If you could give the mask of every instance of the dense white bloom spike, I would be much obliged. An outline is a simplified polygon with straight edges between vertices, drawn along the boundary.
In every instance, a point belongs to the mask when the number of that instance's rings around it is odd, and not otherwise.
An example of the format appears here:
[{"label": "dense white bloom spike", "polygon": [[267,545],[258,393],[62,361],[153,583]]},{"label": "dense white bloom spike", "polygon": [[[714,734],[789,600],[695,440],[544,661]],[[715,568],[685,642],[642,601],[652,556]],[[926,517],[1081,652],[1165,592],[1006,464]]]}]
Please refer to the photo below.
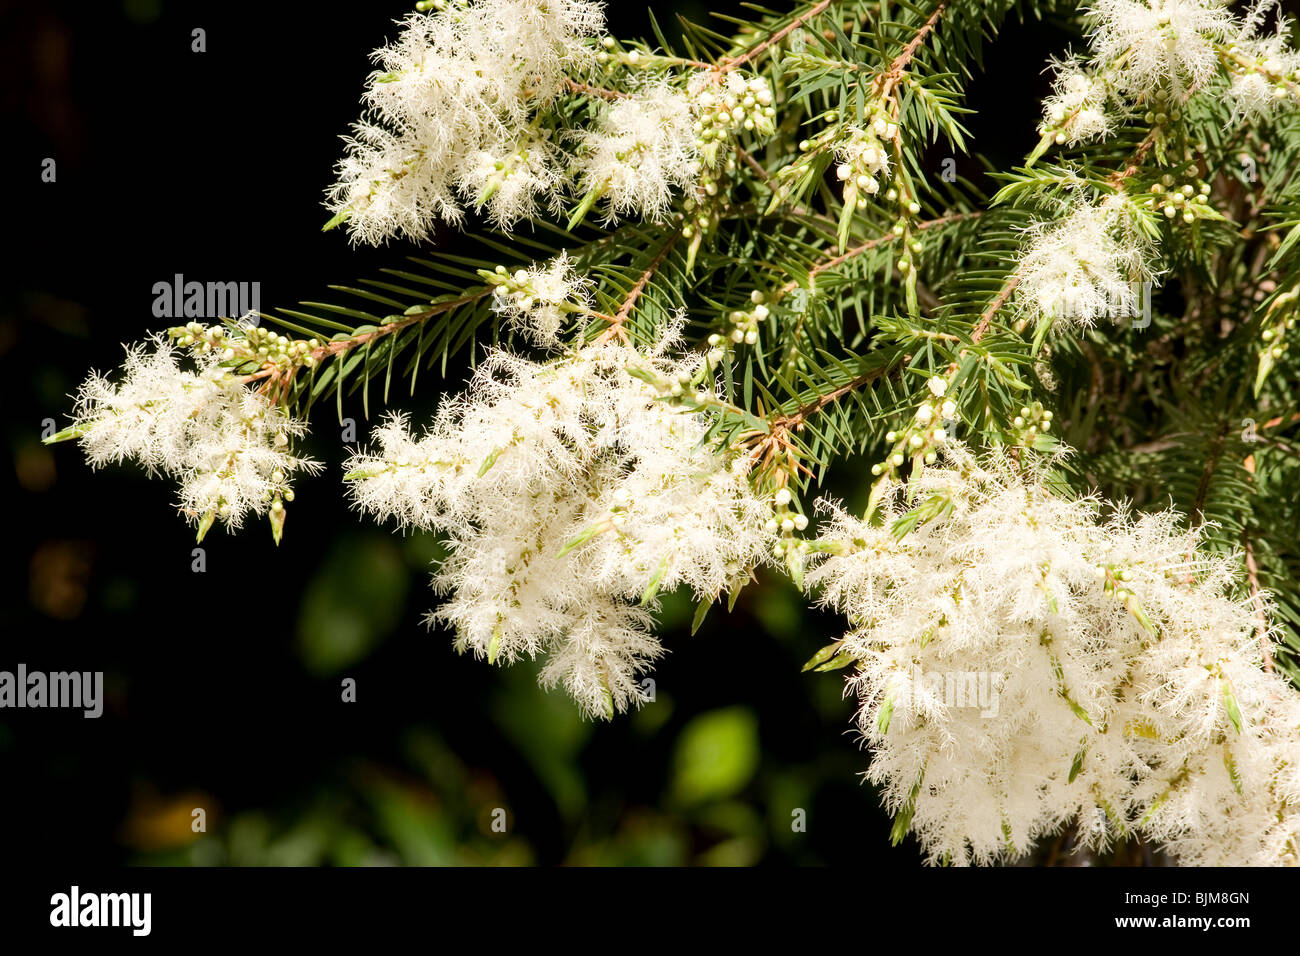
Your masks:
[{"label": "dense white bloom spike", "polygon": [[128,349],[119,384],[94,373],[79,389],[73,427],[92,467],[132,459],[151,471],[175,476],[180,482],[180,508],[203,529],[217,517],[234,529],[250,511],[260,516],[278,505],[283,497],[293,498],[288,477],[296,472],[315,473],[321,465],[290,453],[290,439],[305,434],[306,426],[241,382],[209,357],[200,359],[197,372],[182,368],[179,352],[161,336],[151,341],[152,351],[142,344]]},{"label": "dense white bloom spike", "polygon": [[594,129],[581,132],[578,163],[580,190],[604,199],[610,220],[634,214],[653,221],[661,220],[669,210],[674,195],[692,185],[700,169],[690,98],[667,82],[656,82],[605,106]]},{"label": "dense white bloom spike", "polygon": [[641,605],[653,605],[654,594],[684,585],[706,600],[748,575],[769,553],[771,504],[754,492],[743,467],[705,441],[708,423],[664,400],[685,382],[703,382],[706,369],[694,358],[677,361],[612,344],[590,347],[562,359],[541,364],[498,351],[481,364],[465,395],[443,405],[423,437],[412,438],[403,419],[392,418],[376,433],[377,450],[349,461],[351,493],[361,511],[446,535],[450,552],[435,576],[435,589],[446,598],[430,618],[454,627],[457,647],[496,662],[546,654],[543,682],[564,684],[590,714],[609,715],[643,699],[635,679],[661,651]]},{"label": "dense white bloom spike", "polygon": [[1078,203],[1061,219],[1036,222],[1026,232],[1026,241],[1018,269],[1017,302],[1022,312],[1037,320],[1048,319],[1061,320],[1072,325],[1088,327],[1101,317],[1118,318],[1134,314],[1139,282],[1151,280],[1147,248],[1131,227],[1121,200],[1113,198],[1097,205]]},{"label": "dense white bloom spike", "polygon": [[932,861],[989,862],[1024,853],[1041,834],[1075,823],[1084,842],[1095,847],[1133,831],[1164,842],[1187,863],[1300,863],[1300,815],[1295,811],[1300,753],[1300,709],[1285,680],[1263,670],[1254,607],[1231,596],[1237,575],[1232,557],[1199,552],[1173,512],[1100,520],[1094,501],[1061,499],[1006,459],[980,465],[961,449],[951,449],[945,466],[927,469],[913,487],[911,505],[929,503],[935,518],[902,535],[893,527],[910,505],[898,499],[885,503],[883,524],[863,522],[832,506],[830,529],[819,545],[831,554],[808,574],[808,586],[820,588],[823,602],[846,613],[853,627],[840,646],[858,661],[851,681],[861,700],[860,726],[874,754],[868,776],[884,786],[886,804],[920,839]]},{"label": "dense white bloom spike", "polygon": [[1169,83],[1177,94],[1208,80],[1219,67],[1214,43],[1228,41],[1236,31],[1233,18],[1222,0],[1096,0],[1088,12],[1096,19],[1090,39],[1095,61],[1110,68],[1112,80],[1120,91],[1131,94],[1144,93]]},{"label": "dense white bloom spike", "polygon": [[463,214],[462,199],[485,209],[502,229],[535,212],[538,200],[551,201],[560,178],[561,154],[539,133],[520,134],[537,114],[553,104],[569,74],[583,71],[595,55],[587,41],[603,23],[602,5],[586,0],[474,0],[449,3],[442,11],[408,16],[399,40],[375,53],[379,68],[370,78],[364,99],[373,119],[363,119],[355,128],[328,203],[337,215],[345,216],[353,239],[374,244],[398,236],[423,239],[438,221],[457,222]]},{"label": "dense white bloom spike", "polygon": [[1111,91],[1104,77],[1090,75],[1076,57],[1052,64],[1055,69],[1052,95],[1043,102],[1044,121],[1040,129],[1056,131],[1056,142],[1071,145],[1097,138],[1103,138],[1111,132],[1115,122],[1108,110],[1107,103]]}]

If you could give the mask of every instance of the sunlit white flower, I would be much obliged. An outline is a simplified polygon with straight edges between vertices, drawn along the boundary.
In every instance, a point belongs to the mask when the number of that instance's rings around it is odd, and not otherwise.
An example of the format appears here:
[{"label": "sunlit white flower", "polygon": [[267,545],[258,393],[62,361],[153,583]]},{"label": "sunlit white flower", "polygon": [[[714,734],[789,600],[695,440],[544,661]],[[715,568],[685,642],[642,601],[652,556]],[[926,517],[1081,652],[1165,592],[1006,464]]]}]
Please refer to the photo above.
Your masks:
[{"label": "sunlit white flower", "polygon": [[1110,90],[1104,79],[1088,74],[1076,58],[1054,63],[1055,71],[1052,94],[1043,103],[1043,131],[1055,131],[1058,142],[1072,145],[1107,135],[1114,126],[1114,121],[1106,108]]},{"label": "sunlit white flower", "polygon": [[1109,72],[1118,89],[1131,94],[1143,93],[1169,84],[1179,93],[1210,78],[1219,66],[1214,43],[1229,40],[1235,31],[1233,18],[1222,0],[1096,0],[1088,10],[1095,22],[1090,39],[1095,61]]},{"label": "sunlit white flower", "polygon": [[1267,15],[1278,7],[1274,0],[1259,0],[1245,13],[1239,35],[1234,40],[1230,65],[1232,80],[1228,93],[1234,107],[1234,118],[1252,118],[1266,116],[1285,108],[1295,108],[1295,99],[1285,84],[1300,81],[1300,54],[1289,43],[1292,21],[1278,14],[1273,34],[1264,34],[1263,29]]},{"label": "sunlit white flower", "polygon": [[120,383],[94,373],[79,389],[73,427],[92,467],[132,459],[151,471],[171,475],[180,481],[180,506],[195,524],[206,525],[218,518],[231,528],[239,527],[247,513],[264,514],[290,492],[290,476],[297,472],[315,473],[320,463],[293,455],[289,440],[305,433],[305,426],[206,357],[195,372],[182,367],[180,353],[161,337],[148,344],[128,348]]},{"label": "sunlit white flower", "polygon": [[579,150],[579,189],[604,199],[609,219],[633,215],[654,221],[662,219],[670,208],[674,195],[692,185],[699,170],[691,103],[685,93],[666,82],[657,82],[606,105],[594,128],[581,132]]},{"label": "sunlit white flower", "polygon": [[655,594],[684,586],[709,601],[767,557],[771,504],[754,492],[743,468],[732,468],[732,457],[705,440],[709,424],[664,400],[681,381],[702,381],[699,358],[678,360],[613,344],[587,348],[552,362],[538,363],[495,351],[479,367],[465,395],[444,405],[421,438],[410,436],[405,419],[391,419],[376,432],[377,449],[349,461],[351,493],[361,511],[439,532],[447,539],[449,554],[434,579],[443,602],[429,617],[456,630],[456,647],[496,662],[545,655],[544,681],[563,683],[590,714],[607,716],[645,698],[636,679],[660,652],[641,604],[653,605]]},{"label": "sunlit white flower", "polygon": [[506,275],[494,289],[493,308],[505,318],[507,325],[538,345],[553,346],[558,344],[558,335],[568,312],[586,309],[590,306],[590,280],[574,271],[572,261],[565,252],[548,263]]},{"label": "sunlit white flower", "polygon": [[[1263,670],[1253,605],[1233,597],[1238,575],[1233,557],[1202,552],[1173,512],[1101,519],[1095,501],[1061,498],[1007,458],[979,463],[961,449],[949,449],[946,463],[926,470],[910,491],[884,503],[882,523],[862,521],[835,507],[820,546],[829,553],[806,579],[854,625],[840,646],[858,661],[851,682],[861,701],[859,724],[873,752],[869,777],[884,787],[886,805],[918,836],[932,861],[989,862],[1025,853],[1037,837],[1073,823],[1087,844],[1099,847],[1132,829],[1170,846],[1186,863],[1300,863],[1294,796],[1300,755],[1300,712],[1285,680]],[[945,505],[904,535],[895,524],[909,508],[938,500]]]},{"label": "sunlit white flower", "polygon": [[1136,283],[1151,280],[1148,253],[1135,231],[1129,227],[1125,210],[1121,201],[1109,200],[1096,205],[1077,203],[1062,219],[1037,221],[1028,230],[1018,269],[1017,303],[1022,312],[1036,319],[1062,320],[1076,326],[1091,326],[1100,317],[1117,318],[1134,314],[1137,291]]},{"label": "sunlit white flower", "polygon": [[602,5],[590,0],[478,0],[448,4],[443,11],[408,16],[399,40],[375,53],[379,69],[370,77],[364,100],[371,115],[356,125],[328,201],[333,211],[345,216],[353,239],[374,244],[398,236],[420,239],[439,221],[458,222],[463,214],[461,198],[485,207],[496,224],[504,228],[532,213],[538,200],[550,201],[560,175],[558,154],[543,139],[517,140],[533,116],[552,105],[570,72],[583,71],[594,54],[585,40],[597,32],[603,21]]}]

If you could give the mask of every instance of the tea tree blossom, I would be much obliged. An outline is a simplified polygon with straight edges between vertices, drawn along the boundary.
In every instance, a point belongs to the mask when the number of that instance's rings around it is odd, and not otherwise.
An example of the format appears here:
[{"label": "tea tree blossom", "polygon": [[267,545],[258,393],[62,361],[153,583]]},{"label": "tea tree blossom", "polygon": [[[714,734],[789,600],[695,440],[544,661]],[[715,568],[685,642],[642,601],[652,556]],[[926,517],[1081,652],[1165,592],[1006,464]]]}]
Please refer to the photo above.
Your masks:
[{"label": "tea tree blossom", "polygon": [[1024,248],[1019,262],[1017,300],[1023,313],[1036,320],[1060,320],[1072,326],[1090,327],[1101,317],[1116,318],[1134,313],[1136,283],[1152,278],[1143,243],[1129,225],[1122,200],[1113,198],[1095,205],[1079,202],[1059,220],[1039,220],[1026,231]]},{"label": "tea tree blossom", "polygon": [[559,334],[567,313],[585,311],[590,305],[590,280],[577,274],[567,253],[563,253],[544,266],[535,266],[510,273],[503,267],[486,276],[494,285],[493,308],[506,319],[506,324],[537,345],[553,348],[559,344]]},{"label": "tea tree blossom", "polygon": [[888,141],[891,137],[889,128],[883,125],[878,136],[875,131],[856,127],[848,128],[846,138],[836,150],[838,164],[835,171],[837,179],[843,184],[845,203],[865,206],[868,198],[877,194],[880,189],[880,181],[889,172]]},{"label": "tea tree blossom", "polygon": [[1086,72],[1078,58],[1071,58],[1054,64],[1055,72],[1052,95],[1043,102],[1044,119],[1039,131],[1052,133],[1056,143],[1072,145],[1094,139],[1103,138],[1110,133],[1115,124],[1113,116],[1108,112],[1107,105],[1111,92],[1105,78],[1091,76]]},{"label": "tea tree blossom", "polygon": [[459,222],[464,212],[462,200],[487,208],[492,219],[504,229],[533,212],[538,201],[550,201],[560,177],[558,153],[530,123],[554,103],[570,73],[583,71],[595,55],[587,41],[603,23],[602,5],[586,0],[475,0],[447,4],[443,10],[409,15],[399,40],[375,53],[379,68],[370,78],[364,99],[370,114],[356,125],[329,201],[356,241],[374,243],[398,236],[425,238],[437,221]]},{"label": "tea tree blossom", "polygon": [[707,365],[605,344],[541,364],[498,351],[481,364],[465,395],[445,404],[420,438],[410,435],[406,420],[394,417],[376,432],[377,448],[348,462],[351,493],[359,509],[376,517],[444,534],[451,554],[434,575],[435,590],[444,598],[429,620],[448,624],[456,631],[456,647],[492,661],[546,656],[544,680],[564,684],[591,715],[609,715],[643,699],[635,679],[660,652],[641,605],[653,606],[656,593],[684,586],[710,602],[767,557],[771,504],[753,491],[744,462],[705,441],[708,423],[666,401],[683,380],[709,390]]},{"label": "tea tree blossom", "polygon": [[[861,701],[859,724],[873,753],[869,777],[884,787],[886,804],[918,837],[933,861],[987,863],[1023,852],[1042,834],[1076,823],[1083,838],[1096,847],[1134,830],[1166,843],[1189,861],[1257,865],[1299,860],[1300,816],[1293,807],[1300,743],[1295,696],[1281,679],[1261,669],[1253,608],[1232,596],[1237,574],[1231,557],[1201,552],[1172,512],[1101,519],[1093,500],[1061,498],[1002,458],[981,462],[954,446],[941,463],[912,482],[910,502],[899,497],[885,503],[882,523],[865,522],[829,504],[830,526],[816,550],[823,557],[806,578],[825,604],[846,613],[852,627],[837,649],[857,662],[851,682]],[[972,692],[968,700],[953,697],[950,685],[923,677],[956,673]],[[899,522],[911,507],[925,507],[932,518],[906,530]],[[996,706],[974,697],[977,674],[996,690]]]},{"label": "tea tree blossom", "polygon": [[[1243,17],[1240,31],[1228,48],[1228,64],[1232,77],[1228,94],[1234,105],[1234,119],[1265,117],[1296,105],[1288,85],[1300,82],[1300,53],[1291,48],[1288,37],[1293,21],[1277,12],[1278,4],[1273,0],[1257,0]],[[1264,31],[1268,13],[1277,13],[1275,28],[1271,34]]]},{"label": "tea tree blossom", "polygon": [[[1066,827],[1074,844],[1099,850],[1132,837],[1158,842],[1186,864],[1300,864],[1300,709],[1294,539],[1285,532],[1297,482],[1294,342],[1300,292],[1290,159],[1300,147],[1300,127],[1280,112],[1300,104],[1300,60],[1275,0],[1088,0],[1072,20],[1084,45],[1052,61],[1052,90],[1037,114],[1038,142],[992,202],[958,182],[956,156],[986,132],[965,93],[1014,3],[819,1],[751,14],[732,37],[687,25],[681,48],[603,36],[603,5],[593,0],[421,0],[377,61],[327,205],[355,242],[439,241],[326,301],[264,316],[278,328],[195,324],[129,350],[122,374],[85,383],[70,427],[45,440],[79,440],[92,466],[128,460],[176,481],[179,505],[200,531],[266,514],[278,541],[296,477],[320,467],[295,453],[311,407],[365,416],[372,431],[346,465],[346,492],[359,514],[440,539],[429,624],[445,625],[454,648],[494,664],[536,659],[542,685],[564,687],[586,715],[608,718],[647,701],[646,675],[666,650],[655,631],[660,598],[673,590],[708,609],[779,572],[848,620],[843,635],[815,654],[807,670],[844,669],[897,840],[913,832],[932,863],[1010,861]],[[427,420],[375,406],[450,372],[460,357],[474,372]],[[820,528],[804,510],[825,482],[867,480],[865,516],[824,501]],[[1069,492],[1095,481],[1146,502],[1172,496],[1194,521],[1160,509],[1146,515]],[[1140,289],[1159,331],[1113,330],[1100,320],[1135,314]],[[1061,437],[1079,445],[1077,470],[1039,459]],[[443,243],[442,225],[465,226],[473,240]],[[1153,304],[1140,285],[1170,276]]]},{"label": "tea tree blossom", "polygon": [[1219,67],[1215,43],[1229,40],[1235,31],[1232,15],[1221,0],[1096,0],[1089,11],[1096,22],[1090,40],[1095,61],[1111,66],[1112,83],[1123,93],[1136,94],[1168,84],[1176,94],[1206,82]]},{"label": "tea tree blossom", "polygon": [[672,205],[673,197],[693,184],[700,166],[691,107],[687,94],[666,82],[658,82],[605,106],[595,128],[582,132],[578,164],[580,189],[593,199],[603,198],[609,220],[632,214],[653,221],[662,220]]},{"label": "tea tree blossom", "polygon": [[217,517],[230,528],[238,528],[248,513],[271,514],[277,537],[283,522],[284,502],[294,499],[289,477],[296,472],[315,473],[321,465],[291,453],[291,439],[305,434],[305,425],[244,384],[212,356],[198,358],[194,372],[183,367],[181,353],[162,336],[128,349],[119,383],[94,373],[80,388],[70,434],[79,440],[92,467],[131,459],[151,471],[170,475],[180,482],[179,508],[200,528],[199,540]]}]

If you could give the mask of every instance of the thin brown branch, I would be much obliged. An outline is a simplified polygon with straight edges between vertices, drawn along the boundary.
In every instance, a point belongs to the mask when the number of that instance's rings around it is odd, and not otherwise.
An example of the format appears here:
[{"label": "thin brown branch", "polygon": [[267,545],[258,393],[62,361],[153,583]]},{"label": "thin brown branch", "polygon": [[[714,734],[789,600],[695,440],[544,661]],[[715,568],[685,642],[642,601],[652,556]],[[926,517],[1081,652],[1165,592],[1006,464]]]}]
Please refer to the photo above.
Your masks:
[{"label": "thin brown branch", "polygon": [[765,40],[755,45],[742,54],[724,60],[715,67],[717,73],[721,75],[736,69],[756,59],[773,46],[783,40],[794,31],[826,10],[831,4],[831,0],[821,0],[806,12],[796,17],[786,26],[771,35]]},{"label": "thin brown branch", "polygon": [[593,344],[603,344],[616,336],[622,341],[626,341],[626,334],[622,327],[631,314],[649,282],[664,262],[681,235],[679,230],[672,234],[631,289],[606,328],[595,339]]},{"label": "thin brown branch", "polygon": [[996,297],[981,316],[979,321],[973,330],[971,340],[973,344],[977,344],[987,332],[995,315],[1005,304],[1014,290],[1019,284],[1021,277],[1017,274],[1010,276]]},{"label": "thin brown branch", "polygon": [[[493,291],[490,287],[455,299],[434,304],[428,309],[379,326],[370,331],[342,339],[327,341],[307,353],[315,363],[345,354],[353,349],[389,335],[461,306],[479,301]],[[285,367],[269,363],[257,372],[243,377],[244,383],[265,380],[258,390],[277,400],[286,394],[300,366],[294,365]]]},{"label": "thin brown branch", "polygon": [[566,78],[566,87],[572,92],[581,93],[606,99],[619,99],[629,97],[629,93],[604,87],[600,87]]},{"label": "thin brown branch", "polygon": [[943,13],[946,3],[940,3],[918,32],[891,64],[889,68],[876,80],[882,97],[888,97],[904,74],[907,67],[924,41],[925,37],[934,29]]}]

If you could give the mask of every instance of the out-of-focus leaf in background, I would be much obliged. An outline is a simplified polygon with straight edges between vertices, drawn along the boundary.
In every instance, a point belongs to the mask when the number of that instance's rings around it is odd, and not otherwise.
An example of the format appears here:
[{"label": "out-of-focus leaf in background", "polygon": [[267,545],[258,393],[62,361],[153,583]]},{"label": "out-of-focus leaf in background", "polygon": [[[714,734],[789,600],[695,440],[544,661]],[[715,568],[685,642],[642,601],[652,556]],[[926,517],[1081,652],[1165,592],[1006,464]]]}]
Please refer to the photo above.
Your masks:
[{"label": "out-of-focus leaf in background", "polygon": [[404,609],[410,577],[398,546],[391,538],[361,533],[341,534],[322,562],[303,594],[297,633],[299,655],[307,669],[318,676],[332,675],[367,657],[397,625]]},{"label": "out-of-focus leaf in background", "polygon": [[680,803],[690,805],[731,796],[742,790],[752,777],[759,764],[759,743],[757,718],[747,707],[731,707],[702,714],[692,719],[683,729],[677,742],[672,774],[672,795]]}]

